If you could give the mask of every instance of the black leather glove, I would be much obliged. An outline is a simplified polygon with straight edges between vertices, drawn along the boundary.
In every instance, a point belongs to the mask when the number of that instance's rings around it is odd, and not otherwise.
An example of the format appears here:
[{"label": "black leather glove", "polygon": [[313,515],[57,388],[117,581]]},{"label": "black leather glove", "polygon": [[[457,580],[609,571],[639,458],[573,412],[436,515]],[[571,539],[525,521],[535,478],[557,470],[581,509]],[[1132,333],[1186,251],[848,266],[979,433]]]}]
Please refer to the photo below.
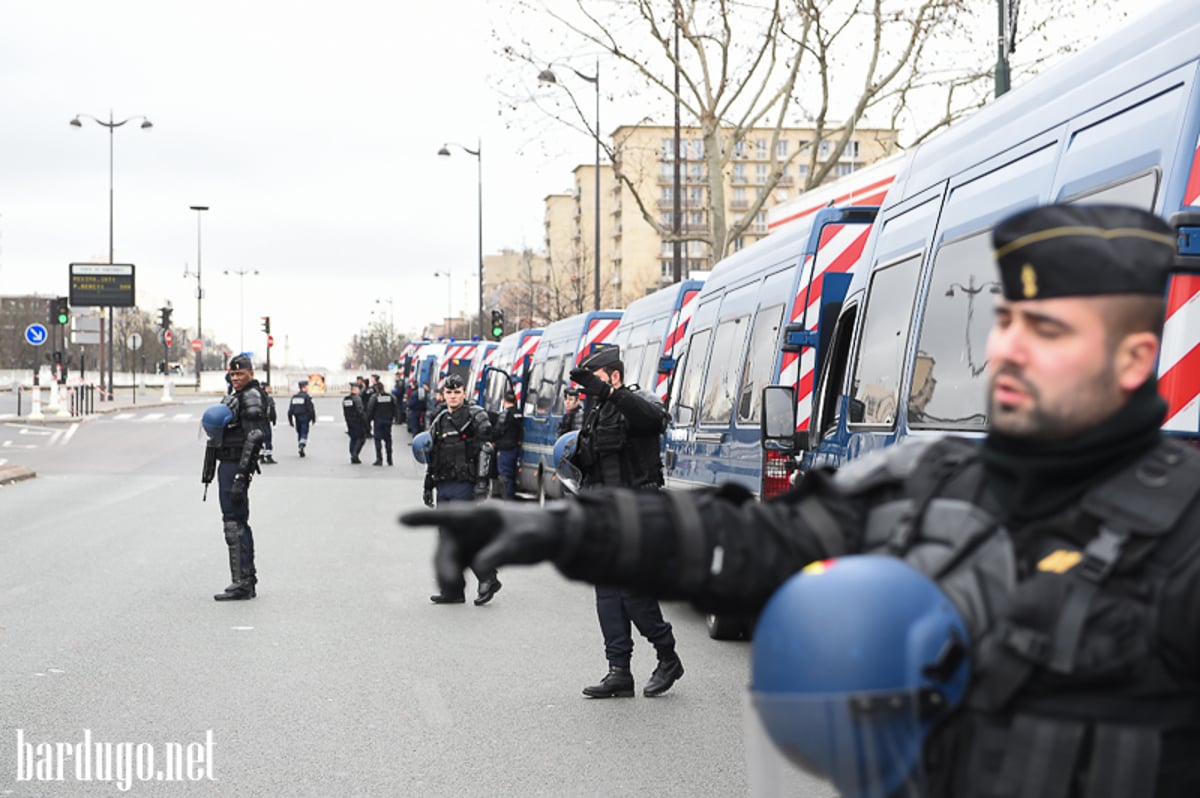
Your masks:
[{"label": "black leather glove", "polygon": [[581,386],[587,395],[605,400],[611,392],[611,386],[592,372],[586,369],[575,368],[570,373],[570,379]]},{"label": "black leather glove", "polygon": [[582,508],[575,502],[563,501],[544,507],[523,507],[509,503],[493,502],[473,506],[457,504],[431,510],[411,511],[400,515],[400,523],[409,526],[438,525],[456,542],[456,554],[462,567],[470,565],[480,573],[508,564],[533,564],[548,560],[557,561],[572,555],[578,546],[584,531],[584,516]]},{"label": "black leather glove", "polygon": [[423,502],[426,507],[433,508],[435,507],[433,494],[433,490],[429,488],[425,488],[423,492]]},{"label": "black leather glove", "polygon": [[249,479],[249,475],[239,472],[235,477],[231,488],[230,497],[233,504],[237,506],[242,506],[246,504]]}]

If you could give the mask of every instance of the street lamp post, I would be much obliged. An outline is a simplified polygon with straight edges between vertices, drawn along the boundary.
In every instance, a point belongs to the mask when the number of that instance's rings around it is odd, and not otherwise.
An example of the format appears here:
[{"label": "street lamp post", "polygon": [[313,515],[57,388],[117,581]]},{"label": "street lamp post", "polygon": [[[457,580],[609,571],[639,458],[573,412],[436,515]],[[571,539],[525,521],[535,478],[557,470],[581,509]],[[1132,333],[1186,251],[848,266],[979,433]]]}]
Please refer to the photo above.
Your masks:
[{"label": "street lamp post", "polygon": [[447,298],[446,337],[450,337],[449,332],[451,323],[452,305],[452,276],[449,270],[442,272],[435,271],[432,276],[437,277],[443,277],[447,278]]},{"label": "street lamp post", "polygon": [[[600,91],[600,77],[598,60],[597,58],[595,76],[590,76],[580,72],[572,67],[568,66],[580,79],[593,84],[595,91],[595,118],[594,141],[595,156],[594,191],[594,310],[600,310],[600,266],[601,262],[600,245]],[[552,69],[548,68],[539,72],[538,79],[543,82],[559,83]]]},{"label": "street lamp post", "polygon": [[[87,118],[108,129],[110,135],[109,180],[109,265],[114,262],[114,245],[113,238],[114,216],[114,190],[113,186],[114,164],[114,129],[131,121],[141,119],[141,129],[148,129],[154,127],[146,116],[133,116],[115,123],[111,109],[108,122],[87,114],[78,114],[68,123],[72,126],[82,128],[82,119]],[[114,341],[113,306],[109,305],[108,310],[108,331],[107,382],[104,377],[104,347],[105,337],[102,332],[100,339],[101,375],[101,400],[104,400],[106,387],[111,400],[113,389],[113,351],[115,347]]]},{"label": "street lamp post", "polygon": [[[192,205],[190,209],[197,212],[197,268],[194,276],[197,281],[196,295],[197,299],[197,323],[196,338],[201,341],[201,349],[196,351],[195,369],[196,373],[196,389],[199,390],[201,377],[203,341],[202,336],[202,303],[203,293],[201,279],[202,258],[201,237],[201,218],[202,212],[209,210],[209,206]],[[185,266],[184,278],[191,276]]]},{"label": "street lamp post", "polygon": [[472,150],[463,145],[455,143],[446,143],[438,150],[438,156],[449,157],[451,154],[448,148],[451,144],[476,157],[477,161],[478,197],[478,227],[477,234],[478,256],[478,318],[479,338],[483,339],[483,291],[484,269],[482,238],[483,219],[482,192],[482,154],[481,139],[477,139],[477,148]]},{"label": "street lamp post", "polygon": [[247,274],[258,275],[259,271],[256,269],[243,268],[241,269],[228,269],[224,270],[224,275],[237,275],[239,278],[239,351],[244,353],[244,278]]}]

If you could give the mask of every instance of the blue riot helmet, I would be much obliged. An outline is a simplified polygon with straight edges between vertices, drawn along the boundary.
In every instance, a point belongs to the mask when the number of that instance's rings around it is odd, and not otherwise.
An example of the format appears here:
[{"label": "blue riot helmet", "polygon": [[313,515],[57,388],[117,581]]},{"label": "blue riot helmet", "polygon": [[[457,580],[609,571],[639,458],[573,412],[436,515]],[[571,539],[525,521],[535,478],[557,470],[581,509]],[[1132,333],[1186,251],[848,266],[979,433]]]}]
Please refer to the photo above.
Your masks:
[{"label": "blue riot helmet", "polygon": [[220,446],[227,426],[233,421],[233,414],[229,406],[222,404],[212,406],[205,410],[202,416],[202,426],[210,441],[215,445]]},{"label": "blue riot helmet", "polygon": [[814,563],[784,583],[768,602],[759,619],[753,638],[751,702],[767,736],[790,762],[834,784],[843,798],[914,798],[927,795],[923,761],[924,746],[932,730],[957,708],[966,693],[969,673],[967,627],[958,609],[933,581],[899,558],[863,554]]},{"label": "blue riot helmet", "polygon": [[430,455],[432,451],[432,435],[427,431],[423,431],[415,436],[411,443],[412,450],[414,458],[420,464],[428,464]]},{"label": "blue riot helmet", "polygon": [[555,443],[552,455],[557,479],[563,487],[566,492],[573,495],[578,493],[582,475],[579,469],[571,460],[576,450],[579,433],[576,429],[558,437]]}]

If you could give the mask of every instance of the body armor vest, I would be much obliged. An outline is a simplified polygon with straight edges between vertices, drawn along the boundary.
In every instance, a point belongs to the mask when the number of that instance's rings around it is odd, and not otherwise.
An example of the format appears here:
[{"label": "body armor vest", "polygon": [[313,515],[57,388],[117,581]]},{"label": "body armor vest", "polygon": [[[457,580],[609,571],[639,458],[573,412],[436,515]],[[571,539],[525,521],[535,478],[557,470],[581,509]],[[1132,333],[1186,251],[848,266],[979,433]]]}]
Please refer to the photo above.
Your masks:
[{"label": "body armor vest", "polygon": [[[577,454],[573,460],[584,475],[585,484],[642,488],[661,487],[663,482],[661,455],[661,435],[629,435],[627,421],[614,403],[608,399],[585,417],[577,446]],[[635,386],[626,386],[618,390],[640,390]],[[654,402],[661,404],[657,397],[652,397]]]},{"label": "body armor vest", "polygon": [[[1178,760],[1180,747],[1200,740],[1200,674],[1172,667],[1161,603],[1173,574],[1200,557],[1200,509],[1194,501],[1200,481],[1200,453],[1168,438],[1116,475],[1092,487],[1071,506],[1022,530],[1020,546],[995,518],[974,504],[985,475],[973,442],[949,439],[911,447],[907,456],[893,459],[907,497],[882,504],[868,514],[862,551],[898,555],[934,579],[955,602],[971,630],[973,673],[965,708],[933,736],[926,755],[932,795],[960,798],[1105,798],[1195,795],[1200,785],[1155,783],[1167,754]],[[1195,622],[1195,611],[1174,621]]]},{"label": "body armor vest", "polygon": [[[460,414],[444,410],[437,415],[430,427],[433,441],[430,472],[437,481],[475,482],[476,478],[476,466],[483,441],[479,440],[472,410],[468,408]],[[461,416],[457,422],[454,416]]]}]

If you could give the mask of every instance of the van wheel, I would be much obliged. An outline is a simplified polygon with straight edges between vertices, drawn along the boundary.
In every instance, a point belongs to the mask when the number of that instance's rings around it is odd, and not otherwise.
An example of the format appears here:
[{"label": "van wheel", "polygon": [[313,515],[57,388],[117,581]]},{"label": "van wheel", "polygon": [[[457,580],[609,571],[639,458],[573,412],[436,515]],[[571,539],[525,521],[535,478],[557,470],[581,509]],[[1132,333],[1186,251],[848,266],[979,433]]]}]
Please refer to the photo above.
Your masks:
[{"label": "van wheel", "polygon": [[706,626],[710,638],[716,640],[738,640],[748,637],[750,629],[749,619],[742,615],[719,615],[710,613],[706,615]]}]

